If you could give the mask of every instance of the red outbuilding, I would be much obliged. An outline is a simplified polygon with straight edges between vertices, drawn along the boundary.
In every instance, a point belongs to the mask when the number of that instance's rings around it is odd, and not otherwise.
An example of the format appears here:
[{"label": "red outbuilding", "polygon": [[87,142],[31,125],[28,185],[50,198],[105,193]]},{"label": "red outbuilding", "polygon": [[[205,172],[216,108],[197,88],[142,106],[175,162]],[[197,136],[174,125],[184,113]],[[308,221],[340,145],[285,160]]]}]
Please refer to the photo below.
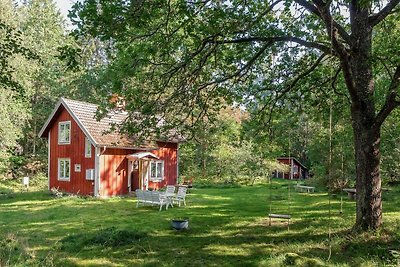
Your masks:
[{"label": "red outbuilding", "polygon": [[284,171],[284,172],[276,170],[274,173],[274,177],[276,178],[293,179],[304,179],[308,178],[308,171],[306,167],[302,164],[301,165],[300,161],[293,157],[280,157],[277,159],[279,163],[286,165],[288,165],[288,170],[290,171]]},{"label": "red outbuilding", "polygon": [[133,139],[116,131],[111,131],[113,126],[122,124],[129,114],[120,110],[111,111],[102,119],[98,121],[95,116],[98,106],[94,104],[61,98],[41,130],[38,136],[48,139],[48,169],[49,189],[54,188],[74,194],[99,196],[103,197],[108,196],[128,194],[137,189],[146,190],[150,188],[158,189],[166,185],[177,183],[179,154],[179,143],[182,139],[178,137],[171,137],[166,140],[155,140],[144,145],[136,145]]}]

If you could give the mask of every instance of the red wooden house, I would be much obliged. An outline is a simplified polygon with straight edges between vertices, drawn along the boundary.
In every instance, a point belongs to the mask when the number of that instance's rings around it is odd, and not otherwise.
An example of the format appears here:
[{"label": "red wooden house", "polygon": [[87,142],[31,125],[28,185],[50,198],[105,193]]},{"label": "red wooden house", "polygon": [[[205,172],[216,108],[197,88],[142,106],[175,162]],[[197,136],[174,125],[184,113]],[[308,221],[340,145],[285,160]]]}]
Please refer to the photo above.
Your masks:
[{"label": "red wooden house", "polygon": [[300,161],[293,157],[280,157],[277,159],[279,163],[286,165],[288,165],[288,170],[290,171],[284,171],[284,172],[276,170],[274,173],[274,177],[276,178],[293,179],[304,179],[308,178],[308,170],[304,165],[300,163]]},{"label": "red wooden house", "polygon": [[119,111],[113,111],[98,122],[95,117],[98,105],[61,98],[41,130],[38,136],[48,139],[48,167],[49,189],[54,187],[66,192],[84,195],[104,196],[121,195],[127,194],[136,189],[160,188],[168,184],[176,184],[178,175],[178,150],[181,139],[177,137],[162,141],[158,140],[139,146],[126,135],[111,130],[112,125],[123,123],[127,116],[127,112]]}]

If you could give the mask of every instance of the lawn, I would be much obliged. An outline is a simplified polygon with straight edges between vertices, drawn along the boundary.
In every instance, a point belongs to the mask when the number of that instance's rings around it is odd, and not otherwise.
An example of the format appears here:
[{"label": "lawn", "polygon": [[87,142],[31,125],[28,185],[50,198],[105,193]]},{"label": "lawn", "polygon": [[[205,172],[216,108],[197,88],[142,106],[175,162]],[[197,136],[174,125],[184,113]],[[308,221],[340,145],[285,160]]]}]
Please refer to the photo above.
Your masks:
[{"label": "lawn", "polygon": [[[284,266],[288,265],[311,266],[397,266],[400,253],[400,188],[393,188],[384,194],[384,229],[378,232],[355,235],[350,231],[355,219],[355,202],[345,199],[343,203],[343,214],[339,214],[340,196],[332,199],[330,221],[328,196],[326,192],[317,192],[312,194],[291,192],[290,208],[288,204],[287,181],[275,180],[270,194],[268,184],[258,184],[254,186],[194,188],[187,197],[187,207],[176,207],[159,212],[157,207],[136,207],[135,198],[116,198],[104,199],[69,197],[55,198],[45,191],[17,193],[8,192],[0,195],[0,265],[43,266],[235,266]],[[288,231],[285,223],[274,219],[272,227],[268,226],[269,202],[271,198],[273,213],[287,213],[289,208],[293,218]],[[170,228],[170,220],[174,218],[189,218],[189,230],[179,232]],[[331,227],[332,239],[328,241],[329,224]],[[330,244],[333,252],[328,261]]]}]

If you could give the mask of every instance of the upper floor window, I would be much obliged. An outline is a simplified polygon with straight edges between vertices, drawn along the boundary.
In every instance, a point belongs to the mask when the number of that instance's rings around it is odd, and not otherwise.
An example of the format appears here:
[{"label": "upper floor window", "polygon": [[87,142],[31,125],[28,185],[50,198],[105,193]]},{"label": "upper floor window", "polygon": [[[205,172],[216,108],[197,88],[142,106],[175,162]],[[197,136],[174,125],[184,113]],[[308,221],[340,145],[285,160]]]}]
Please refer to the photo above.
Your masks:
[{"label": "upper floor window", "polygon": [[59,122],[58,133],[58,143],[61,144],[70,144],[70,138],[71,122],[69,121],[62,121],[64,122]]},{"label": "upper floor window", "polygon": [[151,161],[150,166],[150,180],[153,181],[160,181],[164,179],[164,161]]},{"label": "upper floor window", "polygon": [[85,137],[85,157],[87,158],[91,158],[91,153],[92,149],[90,148],[92,148],[91,143],[87,137]]}]

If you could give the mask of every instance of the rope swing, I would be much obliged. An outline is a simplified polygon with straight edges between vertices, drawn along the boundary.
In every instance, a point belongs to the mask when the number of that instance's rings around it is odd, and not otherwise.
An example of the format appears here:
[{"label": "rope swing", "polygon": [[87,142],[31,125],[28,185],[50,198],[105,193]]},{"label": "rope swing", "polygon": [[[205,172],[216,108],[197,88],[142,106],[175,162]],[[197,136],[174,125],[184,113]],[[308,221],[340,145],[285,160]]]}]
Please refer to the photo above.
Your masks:
[{"label": "rope swing", "polygon": [[[291,213],[290,215],[291,207],[291,200],[290,185],[290,181],[288,181],[288,210],[288,214],[278,214],[272,213],[272,179],[270,175],[269,176],[269,215],[268,213],[269,221],[269,226],[271,226],[271,221],[273,218],[278,219],[283,219],[287,220],[287,226],[288,232],[290,229],[290,225]],[[292,171],[293,167],[293,161],[291,158],[291,132],[289,129],[289,161],[290,165],[289,180],[293,179],[293,175]]]}]

